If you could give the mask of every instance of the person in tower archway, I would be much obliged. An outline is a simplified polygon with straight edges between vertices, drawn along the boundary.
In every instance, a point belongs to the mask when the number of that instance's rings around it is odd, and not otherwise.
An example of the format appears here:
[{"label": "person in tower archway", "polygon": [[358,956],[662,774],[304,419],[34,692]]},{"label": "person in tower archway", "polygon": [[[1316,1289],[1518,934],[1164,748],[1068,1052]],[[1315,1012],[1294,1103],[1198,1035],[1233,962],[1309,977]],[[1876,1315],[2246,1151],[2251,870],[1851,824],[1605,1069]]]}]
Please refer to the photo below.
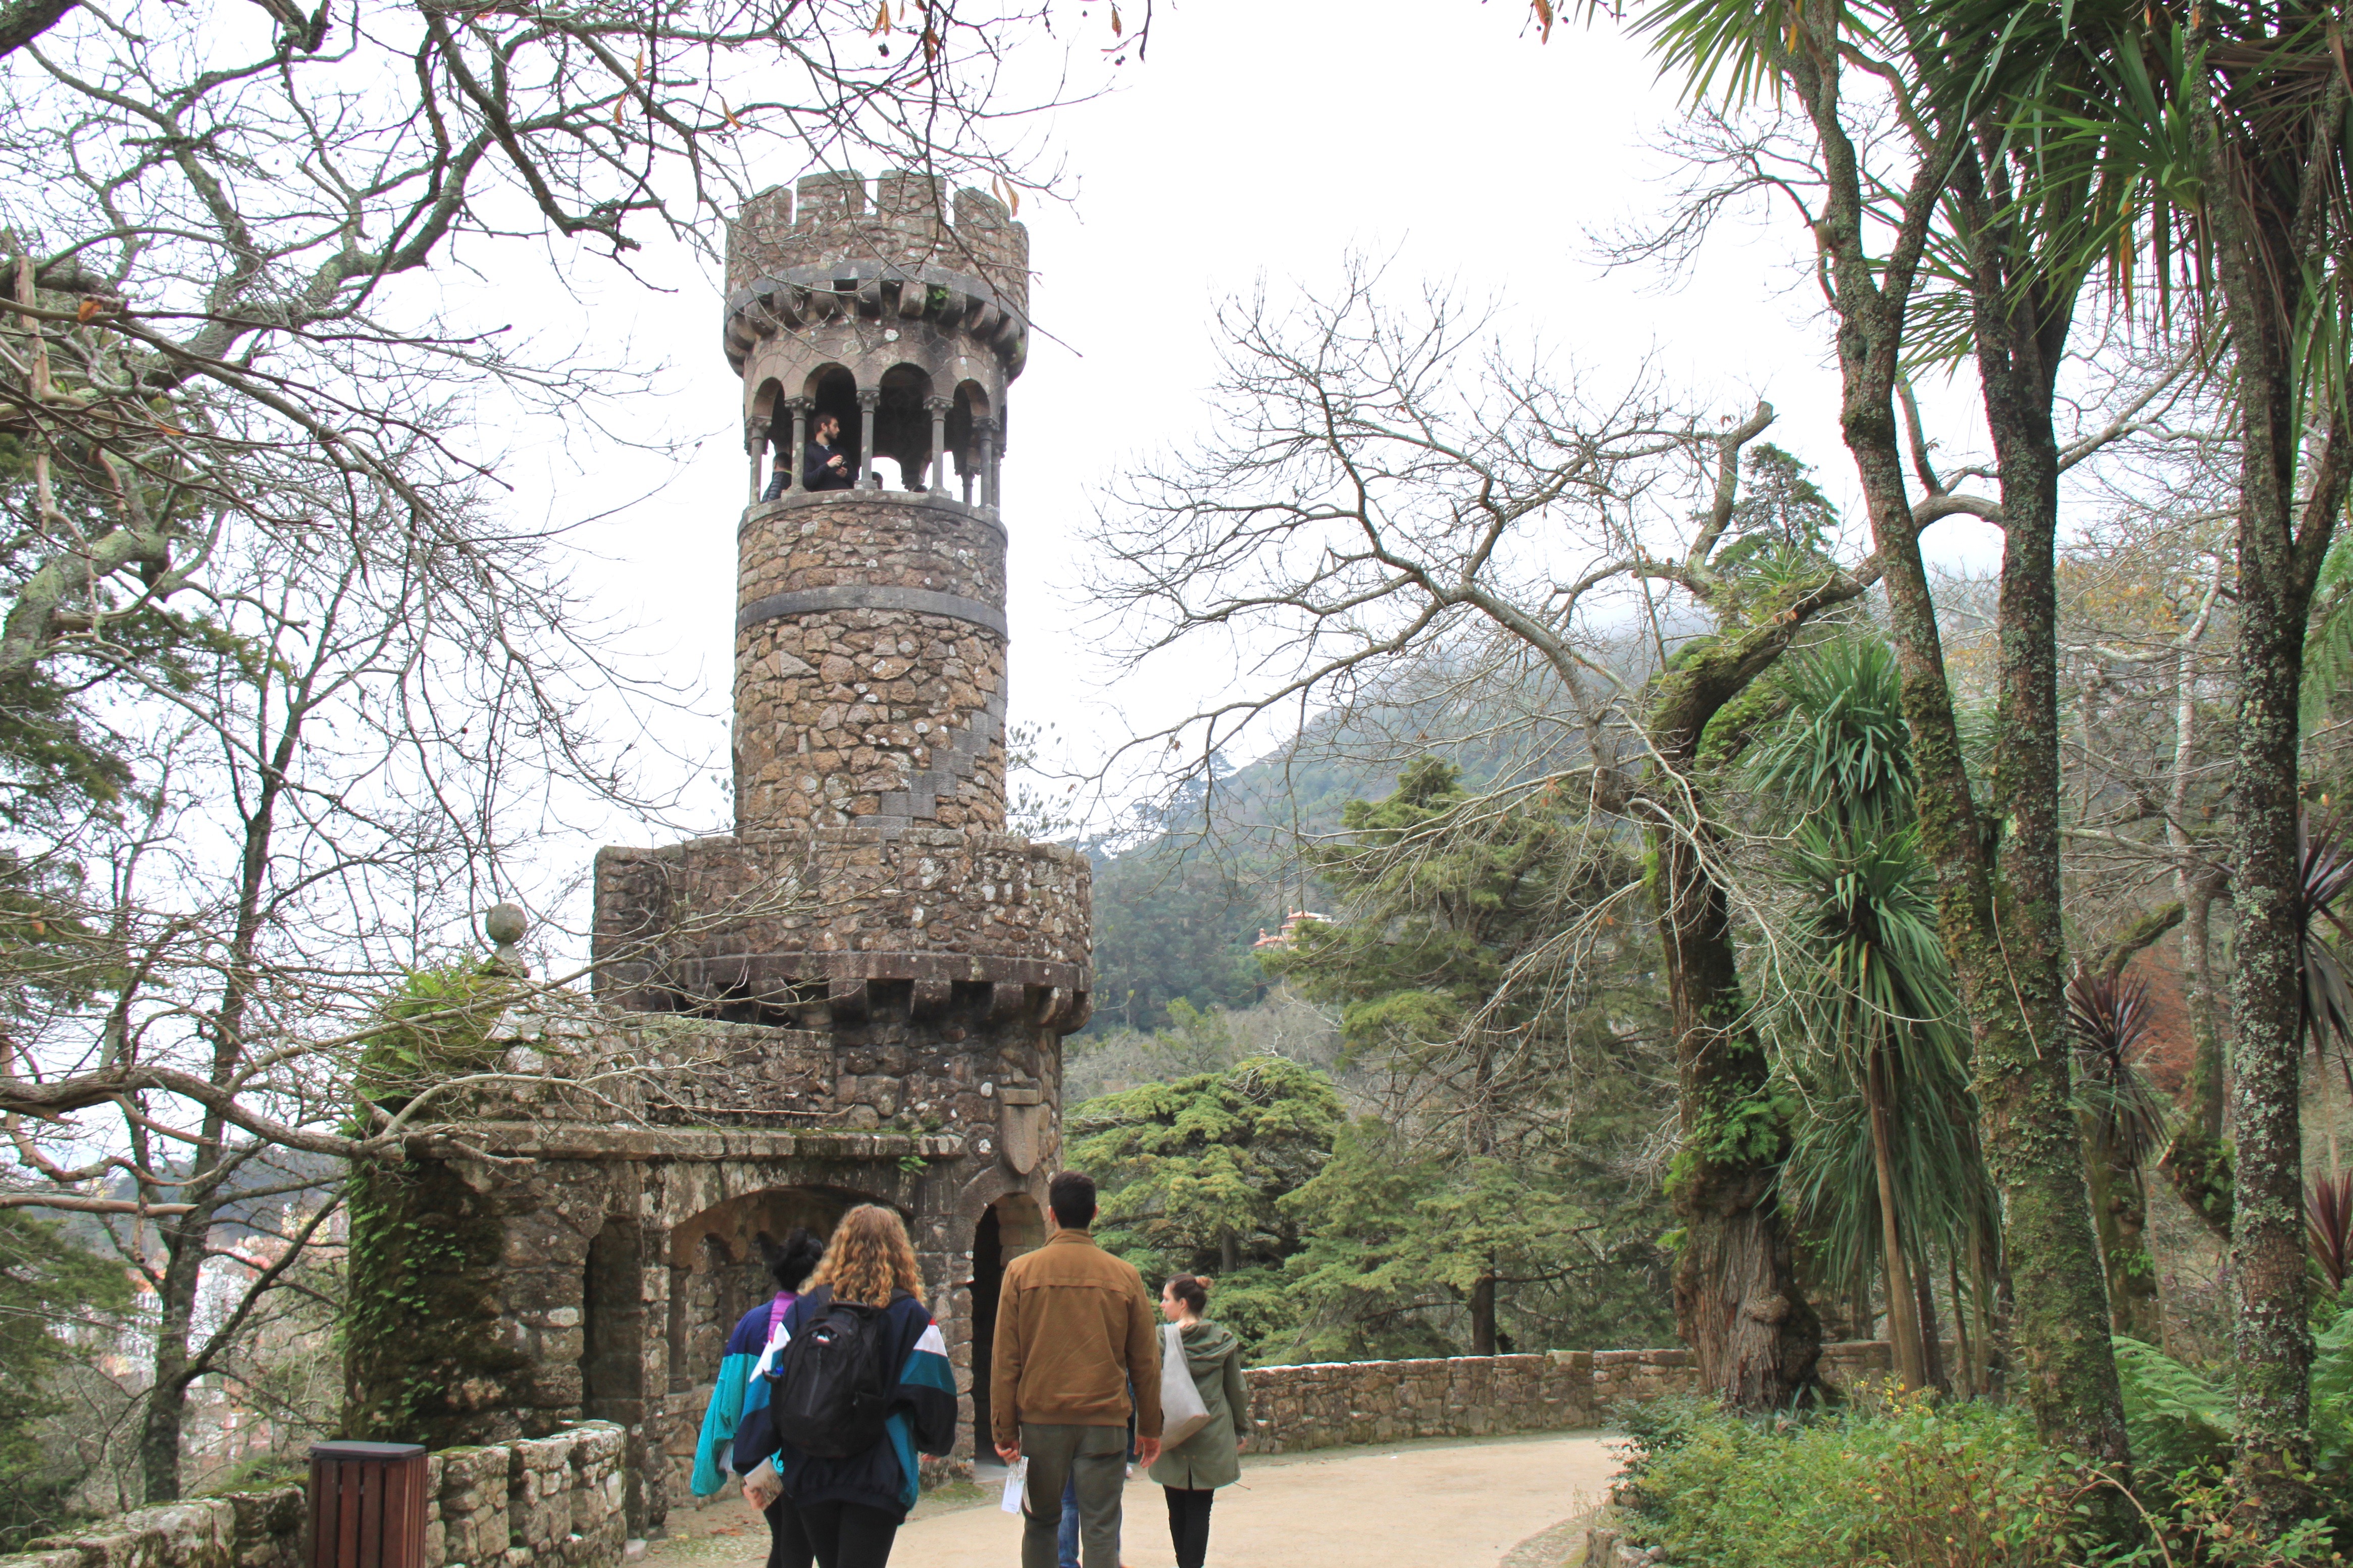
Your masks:
[{"label": "person in tower archway", "polygon": [[828,413],[817,414],[802,458],[804,489],[813,491],[834,490],[855,487],[849,457],[839,449],[840,425],[839,418]]}]

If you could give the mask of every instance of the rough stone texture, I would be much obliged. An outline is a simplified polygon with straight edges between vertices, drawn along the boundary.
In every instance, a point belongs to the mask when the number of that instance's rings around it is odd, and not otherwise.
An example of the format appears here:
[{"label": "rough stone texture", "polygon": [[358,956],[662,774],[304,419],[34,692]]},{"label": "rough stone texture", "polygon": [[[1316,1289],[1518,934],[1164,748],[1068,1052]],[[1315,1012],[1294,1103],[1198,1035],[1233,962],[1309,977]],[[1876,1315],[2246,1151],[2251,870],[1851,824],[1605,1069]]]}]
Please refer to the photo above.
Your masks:
[{"label": "rough stone texture", "polygon": [[1281,1453],[1350,1444],[1580,1428],[1594,1426],[1592,1354],[1556,1351],[1550,1353],[1279,1366],[1249,1369],[1244,1375],[1252,1398],[1252,1452]]},{"label": "rough stone texture", "polygon": [[[621,1466],[626,1434],[611,1423],[584,1423],[537,1442],[441,1450],[427,1456],[423,1568],[614,1568],[622,1562],[626,1537]],[[0,1557],[0,1568],[305,1568],[309,1517],[306,1487],[297,1484],[269,1490],[179,1501],[120,1515],[72,1534],[37,1541],[28,1552]]]},{"label": "rough stone texture", "polygon": [[898,331],[923,324],[995,352],[1017,373],[1028,348],[1029,266],[1027,231],[996,198],[974,190],[956,193],[951,223],[936,183],[904,172],[884,174],[871,189],[856,174],[823,173],[802,177],[796,192],[779,185],[753,197],[728,228],[725,352],[739,370],[765,341],[786,334],[808,335],[831,322],[889,322]]},{"label": "rough stone texture", "polygon": [[[792,463],[796,410],[839,416],[863,481],[894,458],[905,489],[787,493],[742,514],[736,592],[713,584],[712,612],[737,616],[734,836],[658,848],[608,848],[598,855],[593,943],[598,1014],[578,1021],[512,1016],[501,1026],[512,1079],[471,1088],[414,1130],[401,1170],[371,1179],[390,1235],[417,1239],[376,1253],[405,1300],[446,1303],[430,1334],[375,1337],[349,1352],[349,1436],[490,1445],[505,1459],[447,1458],[440,1490],[446,1561],[483,1568],[493,1553],[479,1509],[508,1510],[501,1568],[522,1568],[581,1530],[586,1480],[565,1491],[550,1444],[572,1421],[606,1419],[622,1434],[602,1487],[638,1534],[684,1500],[695,1436],[728,1330],[766,1293],[761,1248],[799,1225],[824,1234],[853,1203],[881,1203],[904,1217],[962,1387],[986,1381],[972,1347],[1003,1260],[1042,1234],[1043,1187],[1058,1156],[1061,1037],[1086,1022],[1092,978],[1088,866],[1082,856],[1005,834],[1006,534],[995,504],[1007,392],[1027,353],[1028,237],[992,198],[964,193],[951,226],[929,181],[818,174],[754,199],[730,229],[725,345],[743,385],[754,485],[768,450]],[[951,500],[934,475],[951,466],[966,495]]]},{"label": "rough stone texture", "polygon": [[[1344,1445],[1578,1429],[1601,1425],[1613,1403],[1699,1393],[1695,1356],[1687,1349],[1674,1348],[1273,1366],[1249,1369],[1244,1375],[1251,1394],[1254,1452],[1282,1453]],[[1841,1391],[1861,1376],[1886,1374],[1893,1364],[1884,1341],[1825,1344],[1819,1368],[1826,1385]]]},{"label": "rough stone texture", "polygon": [[[296,1568],[300,1554],[301,1488],[286,1489],[297,1500],[296,1529],[241,1542],[237,1531],[241,1514],[261,1526],[285,1523],[286,1510],[263,1500],[242,1510],[234,1498],[191,1500],[150,1507],[102,1521],[82,1531],[35,1541],[27,1553],[0,1558],[5,1568],[30,1568],[37,1562],[48,1568],[235,1568],[249,1563],[256,1568]],[[256,1494],[260,1500],[279,1494]]]},{"label": "rough stone texture", "polygon": [[[845,826],[873,816],[1001,832],[1005,820],[1004,533],[995,523],[951,500],[851,491],[794,495],[748,510],[739,535],[734,750],[738,834]],[[778,605],[829,597],[859,601],[839,607],[776,615]]]},{"label": "rough stone texture", "polygon": [[[599,996],[620,1006],[647,1011],[701,1011],[733,1021],[820,1029],[895,1008],[923,1017],[953,1010],[958,986],[1062,987],[1061,998],[991,993],[985,1007],[994,1021],[1052,1003],[1053,1012],[1033,1020],[1064,1033],[1082,1026],[1091,949],[1091,876],[1083,856],[1004,834],[873,825],[805,834],[704,839],[658,849],[605,848],[597,858],[596,957]],[[904,1001],[879,982],[911,984]]]}]

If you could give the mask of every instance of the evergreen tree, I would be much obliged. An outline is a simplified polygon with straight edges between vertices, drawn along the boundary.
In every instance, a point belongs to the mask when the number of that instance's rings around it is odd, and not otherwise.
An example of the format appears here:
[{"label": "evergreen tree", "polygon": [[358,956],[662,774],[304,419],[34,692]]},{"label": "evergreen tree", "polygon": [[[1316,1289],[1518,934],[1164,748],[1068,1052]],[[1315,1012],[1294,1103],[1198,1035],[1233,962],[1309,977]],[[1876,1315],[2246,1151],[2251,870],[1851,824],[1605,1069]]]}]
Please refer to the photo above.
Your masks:
[{"label": "evergreen tree", "polygon": [[[1397,1119],[1353,1128],[1324,1176],[1289,1202],[1315,1241],[1298,1266],[1303,1354],[1426,1342],[1435,1329],[1398,1324],[1451,1300],[1467,1321],[1470,1354],[1510,1349],[1509,1320],[1548,1340],[1582,1317],[1620,1320],[1626,1304],[1658,1298],[1641,1265],[1656,1265],[1657,1195],[1599,1156],[1587,1124],[1600,1112],[1625,1132],[1627,1103],[1645,1098],[1634,1058],[1659,1007],[1639,911],[1620,909],[1640,875],[1607,833],[1590,837],[1546,803],[1501,809],[1468,793],[1453,765],[1424,757],[1401,773],[1392,795],[1345,808],[1346,841],[1314,852],[1314,869],[1340,900],[1341,920],[1303,928],[1293,948],[1269,962],[1312,997],[1341,1004],[1343,1040],[1356,1059],[1388,1068],[1404,1092]],[[1578,1310],[1600,1300],[1622,1310],[1591,1316]],[[1591,1237],[1599,1230],[1615,1234],[1608,1250]]]},{"label": "evergreen tree", "polygon": [[72,1445],[58,1442],[48,1425],[66,1409],[57,1387],[59,1376],[100,1350],[131,1301],[128,1279],[122,1268],[76,1245],[61,1224],[32,1218],[20,1209],[0,1209],[0,1552],[21,1552],[26,1541],[58,1529],[71,1514],[74,1492],[84,1477]]},{"label": "evergreen tree", "polygon": [[1155,1281],[1183,1271],[1208,1276],[1219,1281],[1217,1314],[1252,1348],[1288,1322],[1282,1297],[1282,1265],[1302,1247],[1301,1221],[1282,1203],[1324,1168],[1344,1118],[1339,1097],[1324,1073],[1282,1058],[1261,1056],[1229,1068],[1100,1097],[1072,1109],[1069,1116],[1070,1162],[1095,1177],[1103,1193],[1096,1233],[1101,1243]]}]

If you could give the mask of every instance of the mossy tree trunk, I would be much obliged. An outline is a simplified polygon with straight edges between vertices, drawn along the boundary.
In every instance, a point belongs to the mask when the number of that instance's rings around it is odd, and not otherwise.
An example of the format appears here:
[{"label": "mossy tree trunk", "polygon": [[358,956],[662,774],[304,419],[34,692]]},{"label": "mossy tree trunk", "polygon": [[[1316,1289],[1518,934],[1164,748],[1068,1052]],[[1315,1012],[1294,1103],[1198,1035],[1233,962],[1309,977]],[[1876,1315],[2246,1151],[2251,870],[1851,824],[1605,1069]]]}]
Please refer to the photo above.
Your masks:
[{"label": "mossy tree trunk", "polygon": [[2230,1153],[2223,1144],[2225,1061],[2212,974],[2211,910],[2219,895],[2220,877],[2211,872],[2185,874],[2183,934],[2184,994],[2193,1047],[2178,1123],[2158,1167],[2182,1200],[2216,1237],[2227,1245],[2231,1235],[2233,1179]]},{"label": "mossy tree trunk", "polygon": [[2348,90],[2337,71],[2319,74],[2309,97],[2284,105],[2252,132],[2239,118],[2226,133],[2203,59],[2198,60],[2189,114],[2214,196],[2205,209],[2232,358],[2242,454],[2236,536],[2240,686],[2231,876],[2236,928],[2230,1102],[2235,1145],[2231,1224],[2241,1477],[2251,1513],[2275,1523],[2295,1517],[2306,1502],[2311,1342],[2303,1210],[2300,1073],[2304,1017],[2299,704],[2309,603],[2346,494],[2346,365],[2326,360],[2341,340],[2306,334],[2307,309],[2339,315],[2345,258],[2332,212]]},{"label": "mossy tree trunk", "polygon": [[[1653,688],[1644,727],[1655,763],[1649,840],[1652,889],[1676,1043],[1680,1141],[1672,1194],[1684,1235],[1674,1274],[1678,1331],[1696,1352],[1702,1384],[1739,1409],[1783,1406],[1814,1383],[1820,1340],[1820,1318],[1806,1300],[1778,1189],[1788,1138],[1788,1111],[1770,1094],[1770,1060],[1751,1026],[1725,892],[1707,865],[1716,847],[1708,821],[1701,746],[1717,758],[1736,754],[1746,735],[1710,728],[1821,614],[1862,596],[1864,581],[1836,572],[1755,616],[1749,628],[1686,651]],[[1726,510],[1740,444],[1754,433],[1746,426],[1724,437],[1719,501]]]}]

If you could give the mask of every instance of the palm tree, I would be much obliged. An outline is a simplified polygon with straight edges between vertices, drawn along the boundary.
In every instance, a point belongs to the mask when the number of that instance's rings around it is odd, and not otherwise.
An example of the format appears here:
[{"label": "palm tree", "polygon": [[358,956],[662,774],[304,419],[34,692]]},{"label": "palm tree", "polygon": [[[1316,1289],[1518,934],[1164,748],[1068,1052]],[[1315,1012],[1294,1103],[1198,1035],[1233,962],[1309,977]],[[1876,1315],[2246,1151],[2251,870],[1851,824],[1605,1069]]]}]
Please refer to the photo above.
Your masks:
[{"label": "palm tree", "polygon": [[2170,1118],[2166,1100],[2140,1068],[2137,1058],[2150,1026],[2151,1012],[2145,983],[2126,974],[2078,969],[2068,987],[2070,1031],[2073,1040],[2079,1117],[2084,1129],[2086,1173],[2106,1276],[2114,1331],[2151,1344],[2163,1336],[2153,1266],[2144,1237],[2147,1208],[2145,1172],[2149,1160],[2164,1144]]},{"label": "palm tree", "polygon": [[1751,758],[1755,782],[1792,817],[1779,873],[1792,900],[1781,962],[1786,984],[1777,1028],[1787,1072],[1811,1103],[1784,1171],[1784,1190],[1831,1278],[1859,1279],[1875,1264],[1883,1280],[1898,1376],[1915,1388],[1937,1382],[1930,1322],[1925,1321],[1930,1246],[1942,1242],[1951,1258],[1984,1258],[1996,1229],[1966,1069],[1967,1038],[1919,844],[1907,735],[1893,652],[1873,636],[1853,633],[1813,648],[1787,675],[1785,715]]}]

